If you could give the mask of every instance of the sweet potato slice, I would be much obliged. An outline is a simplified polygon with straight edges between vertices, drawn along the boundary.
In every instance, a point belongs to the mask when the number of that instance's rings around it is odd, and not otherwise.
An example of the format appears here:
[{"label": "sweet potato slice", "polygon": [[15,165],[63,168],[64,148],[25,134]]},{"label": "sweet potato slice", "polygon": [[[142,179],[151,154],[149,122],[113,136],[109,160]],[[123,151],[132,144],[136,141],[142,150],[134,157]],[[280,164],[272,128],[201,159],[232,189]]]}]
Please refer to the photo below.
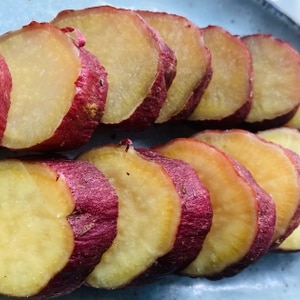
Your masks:
[{"label": "sweet potato slice", "polygon": [[6,126],[1,145],[10,149],[65,150],[78,147],[87,142],[98,125],[100,116],[103,112],[107,90],[106,73],[97,59],[83,48],[84,40],[74,41],[66,34],[51,24],[33,22],[18,30],[6,33],[0,37],[0,50],[10,70],[12,78],[12,90],[10,96],[11,104],[8,113]]},{"label": "sweet potato slice", "polygon": [[170,176],[180,197],[181,203],[181,215],[179,224],[172,250],[168,253],[160,258],[142,275],[137,278],[136,283],[144,281],[144,278],[158,278],[164,275],[177,272],[188,266],[197,256],[201,249],[205,238],[211,227],[212,219],[212,210],[209,193],[207,189],[200,180],[195,170],[188,164],[181,160],[177,160],[169,158],[148,149],[142,149],[138,148],[137,152],[146,159],[160,164]]},{"label": "sweet potato slice", "polygon": [[[283,127],[278,128],[270,129],[258,132],[258,135],[264,139],[278,144],[284,147],[293,151],[300,156],[300,133],[297,129],[293,128]],[[278,244],[277,250],[286,251],[300,251],[300,226],[297,226],[293,232],[279,245]]]},{"label": "sweet potato slice", "polygon": [[[142,282],[145,277],[149,279],[147,271],[151,270],[151,277],[156,276],[152,271],[165,273],[167,271],[155,267],[155,263],[163,263],[159,259],[172,251],[181,219],[181,200],[171,177],[163,166],[140,154],[132,147],[117,145],[109,145],[89,150],[81,155],[79,159],[90,161],[105,174],[117,191],[119,198],[118,234],[112,246],[104,254],[100,262],[87,278],[87,284],[95,287],[112,289]],[[202,234],[206,232],[211,215],[208,209],[208,215],[206,220],[201,219],[205,223]],[[173,270],[176,261],[167,265]],[[191,214],[191,223],[201,221],[193,219]],[[206,195],[203,200],[207,201]]]},{"label": "sweet potato slice", "polygon": [[213,217],[212,226],[197,257],[182,273],[193,277],[202,276],[216,279],[226,276],[232,276],[259,258],[267,252],[271,244],[273,236],[275,223],[275,207],[272,198],[259,187],[251,175],[244,167],[216,148],[197,140],[186,138],[174,140],[153,149],[169,157],[183,160],[193,167],[204,184],[209,189],[213,211]]},{"label": "sweet potato slice", "polygon": [[11,296],[20,297],[29,297],[34,296],[44,298],[58,296],[71,292],[83,283],[85,278],[99,261],[103,252],[109,248],[115,238],[118,210],[117,194],[102,173],[91,164],[86,162],[63,160],[34,161],[28,160],[8,159],[0,162],[1,215],[0,220],[2,231],[0,239],[0,275],[2,279],[0,283],[0,293]]},{"label": "sweet potato slice", "polygon": [[253,101],[251,109],[245,120],[246,126],[251,129],[260,130],[283,125],[291,119],[298,109],[300,102],[300,54],[290,44],[271,35],[265,34],[256,34],[246,36],[242,38],[251,52],[253,64]]},{"label": "sweet potato slice", "polygon": [[212,72],[210,52],[205,46],[201,29],[184,17],[179,15],[161,12],[147,11],[143,11],[139,10],[138,13],[153,27],[158,31],[166,43],[175,53],[177,60],[177,64],[176,75],[171,86],[167,94],[167,100],[160,111],[158,118],[156,119],[156,123],[163,123],[175,119],[185,119],[190,115],[199,102],[204,91],[210,80]]},{"label": "sweet potato slice", "polygon": [[10,72],[6,63],[4,59],[0,53],[0,141],[1,141],[6,125],[8,112],[10,105],[10,94],[12,87],[12,80]]},{"label": "sweet potato slice", "polygon": [[299,131],[300,129],[300,110],[299,107],[296,111],[296,113],[282,126],[285,126],[298,129]]},{"label": "sweet potato slice", "polygon": [[244,121],[250,110],[252,99],[252,84],[253,72],[251,55],[247,47],[242,40],[238,36],[234,36],[219,26],[209,26],[203,29],[204,42],[211,52],[212,60],[213,75],[208,87],[205,91],[200,102],[189,118],[189,120],[194,121],[203,127],[216,127],[220,128],[229,127],[233,127]]},{"label": "sweet potato slice", "polygon": [[269,142],[246,130],[233,129],[228,131],[214,130],[208,130],[198,133],[193,137],[197,139],[213,145],[224,151],[233,157],[245,166],[250,171],[257,182],[261,187],[273,197],[276,209],[276,225],[273,240],[272,248],[276,248],[298,225],[300,221],[300,163],[299,157],[294,153],[276,144]]},{"label": "sweet potato slice", "polygon": [[101,119],[101,123],[117,125],[119,128],[139,130],[151,125],[156,118],[162,105],[165,101],[167,88],[174,75],[176,59],[158,34],[134,11],[108,6],[101,6],[78,10],[67,10],[59,13],[52,23],[60,27],[72,26],[79,29],[87,39],[87,49],[97,56],[104,66],[108,73],[108,81],[109,87],[107,100],[103,117]]}]

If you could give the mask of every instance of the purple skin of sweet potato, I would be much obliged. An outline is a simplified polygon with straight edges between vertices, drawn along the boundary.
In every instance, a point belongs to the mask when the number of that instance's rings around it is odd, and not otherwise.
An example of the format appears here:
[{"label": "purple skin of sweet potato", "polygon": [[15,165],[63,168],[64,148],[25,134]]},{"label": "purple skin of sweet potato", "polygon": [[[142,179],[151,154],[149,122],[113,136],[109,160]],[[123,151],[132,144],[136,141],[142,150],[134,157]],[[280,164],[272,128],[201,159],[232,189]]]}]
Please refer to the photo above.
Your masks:
[{"label": "purple skin of sweet potato", "polygon": [[186,102],[185,105],[179,113],[172,117],[169,121],[185,120],[190,116],[197,106],[201,100],[201,98],[210,82],[212,77],[213,71],[211,65],[209,64],[205,73],[201,81],[196,89],[195,89]]},{"label": "purple skin of sweet potato", "polygon": [[67,265],[48,282],[48,284],[35,296],[40,298],[55,297],[63,295],[71,292],[83,284],[86,277],[100,261],[102,255],[111,245],[117,233],[118,201],[117,194],[104,175],[94,166],[88,162],[57,159],[53,160],[48,160],[39,162],[57,173],[57,178],[62,177],[66,182],[75,201],[75,207],[73,212],[67,218],[74,232],[74,249]]},{"label": "purple skin of sweet potato", "polygon": [[230,277],[235,275],[239,273],[244,269],[259,259],[269,251],[272,245],[272,241],[275,228],[276,220],[276,211],[275,204],[272,197],[260,187],[254,179],[251,173],[242,165],[232,158],[230,158],[232,161],[236,170],[241,177],[247,178],[247,180],[251,185],[256,195],[257,203],[257,211],[258,209],[257,220],[258,228],[255,239],[253,240],[252,245],[249,249],[248,253],[238,262],[234,264],[229,266],[219,273],[211,276],[210,279],[216,280],[221,279],[225,277]]},{"label": "purple skin of sweet potato", "polygon": [[[300,224],[300,200],[299,198],[299,203],[296,209],[292,218],[289,223],[289,225],[284,234],[278,240],[273,243],[271,248],[276,250],[277,247],[294,231]],[[300,176],[300,158],[298,154],[289,149],[284,148],[284,150],[286,154],[292,162],[296,169],[297,169],[297,172]]]},{"label": "purple skin of sweet potato", "polygon": [[142,131],[151,126],[155,121],[159,114],[161,108],[165,102],[167,98],[167,91],[174,79],[176,74],[176,70],[177,60],[175,55],[173,51],[168,47],[157,33],[151,27],[149,30],[153,37],[156,39],[160,53],[161,57],[160,62],[157,69],[157,73],[152,85],[147,95],[141,104],[140,104],[129,118],[123,121],[118,124],[112,124],[112,126],[122,130]]},{"label": "purple skin of sweet potato", "polygon": [[185,162],[173,159],[167,158],[151,150],[138,148],[136,150],[143,158],[159,164],[167,171],[173,181],[181,200],[182,207],[181,218],[173,248],[170,252],[160,258],[147,270],[128,285],[138,285],[145,282],[150,282],[164,275],[176,272],[184,268],[195,259],[202,247],[205,238],[210,229],[212,221],[212,210],[209,193],[200,180],[196,172]]},{"label": "purple skin of sweet potato", "polygon": [[96,57],[84,48],[85,40],[82,40],[80,36],[78,41],[74,41],[74,45],[78,48],[80,54],[81,64],[81,71],[75,83],[76,89],[75,97],[69,110],[62,120],[52,137],[30,148],[30,150],[45,151],[62,151],[75,149],[87,143],[91,137],[94,131],[98,126],[104,111],[108,90],[107,74],[105,69]]},{"label": "purple skin of sweet potato", "polygon": [[0,142],[2,138],[6,127],[6,125],[8,112],[10,105],[10,94],[12,87],[12,78],[10,72],[6,63],[3,57],[0,54]]}]

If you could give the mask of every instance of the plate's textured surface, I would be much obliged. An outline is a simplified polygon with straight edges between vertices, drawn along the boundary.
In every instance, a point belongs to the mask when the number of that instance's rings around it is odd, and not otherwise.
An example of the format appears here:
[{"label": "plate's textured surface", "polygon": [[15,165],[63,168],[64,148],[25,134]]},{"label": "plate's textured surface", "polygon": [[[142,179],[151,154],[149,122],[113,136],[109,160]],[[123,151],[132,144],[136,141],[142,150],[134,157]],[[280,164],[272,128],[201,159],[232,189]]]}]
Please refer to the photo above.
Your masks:
[{"label": "plate's textured surface", "polygon": [[[271,33],[280,38],[287,40],[300,51],[300,33],[296,26],[292,26],[290,22],[286,22],[275,13],[261,5],[265,1],[243,0],[132,0],[111,0],[105,1],[93,0],[66,0],[62,1],[56,0],[15,0],[13,1],[0,1],[0,33],[19,28],[33,20],[40,21],[50,21],[61,9],[74,8],[80,8],[105,4],[123,7],[166,11],[183,15],[187,17],[201,27],[211,24],[220,25],[232,33],[241,35],[261,32]],[[300,276],[300,253],[292,253],[286,254],[272,253],[267,255],[257,263],[247,269],[237,276],[219,281],[213,281],[175,276],[168,276],[161,281],[144,287],[126,289],[118,291],[102,291],[84,287],[67,296],[59,298],[67,300],[92,300],[96,299],[115,300],[119,299],[176,300],[182,299],[189,300],[203,299],[218,300],[224,299],[233,300],[238,299],[247,300],[254,299],[258,300],[267,299],[277,300],[282,299],[297,299],[300,294],[299,280]],[[150,132],[132,137],[140,143],[146,145],[153,142],[157,137]],[[160,139],[168,137],[169,131],[166,135],[160,134]],[[9,299],[0,296],[0,300]],[[98,142],[96,137],[92,142]]]}]

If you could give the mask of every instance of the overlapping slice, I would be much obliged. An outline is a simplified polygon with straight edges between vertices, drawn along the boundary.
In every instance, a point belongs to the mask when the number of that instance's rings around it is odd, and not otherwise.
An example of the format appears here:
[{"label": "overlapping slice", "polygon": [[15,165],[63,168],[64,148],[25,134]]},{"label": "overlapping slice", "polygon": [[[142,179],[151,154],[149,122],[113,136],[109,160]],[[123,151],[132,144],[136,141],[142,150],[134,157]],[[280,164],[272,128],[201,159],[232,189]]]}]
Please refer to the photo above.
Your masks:
[{"label": "overlapping slice", "polygon": [[253,79],[253,101],[251,109],[245,120],[246,125],[251,128],[263,130],[268,128],[280,126],[288,122],[298,109],[300,102],[300,55],[297,50],[293,48],[290,44],[271,35],[265,34],[255,34],[246,36],[242,38],[248,47],[252,56],[254,76]]},{"label": "overlapping slice", "polygon": [[248,114],[252,103],[252,82],[253,72],[251,56],[247,47],[242,40],[238,36],[234,36],[224,29],[218,26],[209,26],[203,29],[204,42],[211,52],[212,60],[213,75],[208,87],[205,91],[200,102],[189,118],[189,120],[198,122],[201,126],[210,127],[226,128],[235,126],[242,122]]},{"label": "overlapping slice", "polygon": [[138,10],[138,13],[154,28],[158,31],[166,43],[175,53],[177,60],[177,66],[176,75],[171,86],[167,94],[167,99],[159,113],[156,123],[163,123],[175,119],[184,119],[189,116],[199,102],[203,93],[209,82],[212,74],[210,52],[205,46],[201,29],[199,28],[189,20],[182,16],[163,12],[143,11]]},{"label": "overlapping slice", "polygon": [[[91,162],[105,174],[117,191],[119,198],[118,234],[112,246],[105,252],[100,262],[86,280],[88,284],[94,287],[111,289],[145,282],[181,268],[191,260],[190,254],[193,258],[202,246],[203,239],[210,227],[212,215],[208,192],[199,181],[193,170],[189,166],[181,165],[182,173],[179,166],[180,162],[173,162],[145,150],[138,152],[124,143],[124,146],[110,145],[96,148],[88,151],[79,156],[79,159]],[[191,178],[180,178],[181,174],[187,175]],[[179,186],[182,190],[179,193]]]},{"label": "overlapping slice", "polygon": [[106,75],[105,71],[96,58],[84,49],[84,41],[79,37],[78,41],[74,41],[66,34],[51,24],[33,22],[18,30],[6,33],[0,37],[0,52],[3,56],[11,73],[12,83],[12,89],[9,95],[10,104],[8,115],[4,113],[0,115],[5,117],[6,125],[1,143],[1,146],[13,149],[60,150],[72,149],[80,146],[89,140],[94,130],[98,126],[100,117],[102,115],[106,99],[107,87]]},{"label": "overlapping slice", "polygon": [[[264,139],[276,143],[293,151],[300,156],[300,133],[297,129],[285,127],[275,128],[258,132],[258,135]],[[278,250],[287,251],[300,251],[300,227],[298,226],[277,248]]]},{"label": "overlapping slice", "polygon": [[107,179],[92,165],[86,162],[63,160],[26,160],[9,159],[0,161],[0,187],[1,195],[0,204],[1,208],[0,213],[1,234],[0,239],[0,275],[2,279],[0,283],[0,293],[16,297],[29,297],[34,296],[42,298],[56,297],[70,292],[82,285],[86,277],[93,269],[100,259],[103,252],[108,249],[116,235],[117,214],[117,195]]},{"label": "overlapping slice", "polygon": [[272,198],[258,186],[251,175],[244,167],[216,148],[194,139],[181,138],[173,140],[166,144],[155,148],[155,150],[169,157],[180,159],[190,164],[196,171],[198,175],[210,193],[213,211],[213,219],[212,226],[197,257],[182,273],[193,277],[200,276],[215,278],[234,275],[267,252],[271,244],[274,231],[275,219],[275,208]]},{"label": "overlapping slice", "polygon": [[224,151],[240,162],[250,171],[257,182],[261,187],[273,197],[276,208],[276,224],[272,247],[276,248],[298,225],[300,221],[299,213],[300,205],[300,161],[298,156],[294,153],[276,144],[269,142],[246,130],[233,129],[228,131],[208,130],[198,133],[192,137],[215,146]]},{"label": "overlapping slice", "polygon": [[145,275],[152,274],[159,276],[164,274],[175,273],[183,269],[195,259],[201,249],[205,238],[211,227],[212,219],[213,215],[212,210],[209,192],[199,179],[195,170],[188,164],[183,161],[169,158],[147,149],[136,149],[139,153],[148,160],[158,163],[167,171],[173,182],[181,201],[181,212],[180,223],[177,230],[176,237],[172,250],[161,258],[147,271]]},{"label": "overlapping slice", "polygon": [[173,53],[154,30],[134,11],[106,6],[101,6],[78,10],[68,10],[60,12],[52,23],[60,27],[74,27],[80,30],[87,40],[86,48],[99,58],[108,73],[108,96],[103,117],[101,119],[101,123],[118,125],[121,129],[142,129],[153,123],[157,117],[161,107],[165,101],[167,89],[175,74],[175,68],[176,60]]}]

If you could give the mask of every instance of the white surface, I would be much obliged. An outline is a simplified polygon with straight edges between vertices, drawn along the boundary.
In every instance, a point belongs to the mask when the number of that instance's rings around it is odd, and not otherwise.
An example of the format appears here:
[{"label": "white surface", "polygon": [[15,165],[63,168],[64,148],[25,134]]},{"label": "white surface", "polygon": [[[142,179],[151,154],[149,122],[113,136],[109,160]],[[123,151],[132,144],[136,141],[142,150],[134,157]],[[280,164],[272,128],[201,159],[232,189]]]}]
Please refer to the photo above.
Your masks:
[{"label": "white surface", "polygon": [[269,2],[270,2],[284,13],[287,15],[298,24],[300,24],[300,0],[269,0]]}]

